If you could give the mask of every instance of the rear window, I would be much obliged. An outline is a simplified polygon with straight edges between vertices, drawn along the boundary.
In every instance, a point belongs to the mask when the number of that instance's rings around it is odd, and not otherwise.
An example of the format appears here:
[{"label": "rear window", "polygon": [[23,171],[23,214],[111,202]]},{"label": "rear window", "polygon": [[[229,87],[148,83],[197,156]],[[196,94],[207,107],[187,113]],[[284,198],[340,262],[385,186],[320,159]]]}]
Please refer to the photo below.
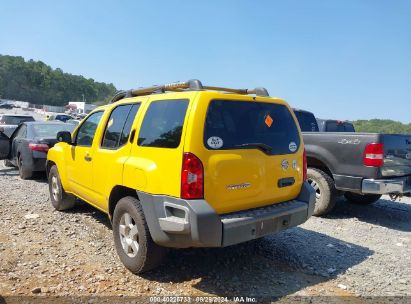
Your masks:
[{"label": "rear window", "polygon": [[304,132],[318,132],[319,128],[316,120],[313,114],[308,112],[296,111],[294,111],[295,114],[299,123],[301,131]]},{"label": "rear window", "polygon": [[30,116],[1,116],[0,119],[0,124],[11,125],[18,125],[21,123],[28,121],[34,121],[34,118]]},{"label": "rear window", "polygon": [[326,123],[326,131],[329,132],[355,132],[355,130],[352,124],[344,122],[344,123],[334,121],[330,121]]},{"label": "rear window", "polygon": [[33,124],[32,127],[34,137],[51,138],[55,138],[58,132],[63,131],[67,131],[72,132],[75,128],[75,126],[71,124]]},{"label": "rear window", "polygon": [[247,148],[252,149],[262,149],[266,154],[275,155],[288,154],[296,152],[300,145],[300,138],[297,126],[288,108],[283,105],[270,103],[237,101],[225,100],[214,100],[210,102],[205,123],[204,144],[206,148],[218,150]]},{"label": "rear window", "polygon": [[161,101],[153,101],[150,105],[145,115],[140,131],[138,139],[138,145],[141,146],[168,148],[175,148],[179,146],[181,140],[181,136],[189,100],[163,100]]}]

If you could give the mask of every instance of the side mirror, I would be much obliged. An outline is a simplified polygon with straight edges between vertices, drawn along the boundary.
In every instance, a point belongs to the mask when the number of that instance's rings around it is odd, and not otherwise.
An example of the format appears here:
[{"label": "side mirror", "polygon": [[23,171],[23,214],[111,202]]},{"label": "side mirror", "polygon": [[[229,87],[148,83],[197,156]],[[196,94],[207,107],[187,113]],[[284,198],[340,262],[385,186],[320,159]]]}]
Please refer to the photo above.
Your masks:
[{"label": "side mirror", "polygon": [[68,131],[61,131],[57,133],[57,141],[60,142],[66,142],[64,143],[72,144],[72,140],[71,133]]},{"label": "side mirror", "polygon": [[4,131],[4,127],[0,127],[0,133],[4,133],[5,129]]}]

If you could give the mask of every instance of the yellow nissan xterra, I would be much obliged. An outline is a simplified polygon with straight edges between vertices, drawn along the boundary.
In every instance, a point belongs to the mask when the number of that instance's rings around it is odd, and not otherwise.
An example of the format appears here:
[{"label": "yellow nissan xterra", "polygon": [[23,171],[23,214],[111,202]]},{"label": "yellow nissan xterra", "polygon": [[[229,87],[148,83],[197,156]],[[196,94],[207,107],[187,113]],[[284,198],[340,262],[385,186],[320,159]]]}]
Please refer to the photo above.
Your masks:
[{"label": "yellow nissan xterra", "polygon": [[306,181],[306,166],[304,146],[296,118],[287,103],[279,99],[270,97],[265,89],[243,90],[204,86],[197,80],[190,81],[119,92],[109,104],[96,109],[86,117],[73,133],[61,132],[57,135],[59,143],[48,151],[47,169],[51,202],[56,210],[65,210],[73,207],[76,196],[109,215],[112,222],[115,246],[121,261],[131,272],[138,273],[154,268],[161,262],[167,247],[181,248],[188,247],[223,247],[254,239],[301,224],[310,217],[314,209],[315,193]]}]

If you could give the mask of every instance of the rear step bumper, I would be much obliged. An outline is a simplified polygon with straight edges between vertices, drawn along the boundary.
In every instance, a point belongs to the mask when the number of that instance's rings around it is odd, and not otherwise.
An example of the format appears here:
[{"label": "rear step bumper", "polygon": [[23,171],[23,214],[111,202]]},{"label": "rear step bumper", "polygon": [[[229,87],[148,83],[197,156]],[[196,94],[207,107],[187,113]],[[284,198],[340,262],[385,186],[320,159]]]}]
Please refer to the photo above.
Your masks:
[{"label": "rear step bumper", "polygon": [[406,177],[401,177],[385,179],[364,179],[362,182],[362,193],[371,194],[403,194],[411,192],[411,176]]},{"label": "rear step bumper", "polygon": [[210,205],[204,200],[185,200],[173,197],[157,195],[152,195],[142,192],[137,192],[140,200],[153,241],[162,246],[178,248],[197,247],[223,247],[247,241],[303,224],[313,213],[315,202],[315,192],[308,183],[304,183],[299,197],[291,201],[271,205],[259,208],[222,215],[218,215]]}]

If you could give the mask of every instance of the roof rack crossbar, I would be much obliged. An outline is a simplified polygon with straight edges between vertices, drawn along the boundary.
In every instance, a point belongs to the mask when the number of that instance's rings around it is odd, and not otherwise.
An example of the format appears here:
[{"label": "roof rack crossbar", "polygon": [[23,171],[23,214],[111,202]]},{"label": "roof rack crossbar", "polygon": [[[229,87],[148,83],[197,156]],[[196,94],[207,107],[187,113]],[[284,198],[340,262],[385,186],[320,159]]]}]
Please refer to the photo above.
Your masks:
[{"label": "roof rack crossbar", "polygon": [[113,103],[121,99],[134,96],[139,96],[148,95],[156,93],[163,93],[167,91],[175,91],[179,92],[187,90],[199,91],[200,90],[209,90],[222,91],[226,92],[246,95],[251,94],[255,94],[256,96],[269,97],[268,91],[264,88],[259,87],[254,89],[236,89],[220,87],[210,86],[203,86],[199,80],[193,79],[185,82],[177,82],[168,84],[151,86],[152,87],[141,88],[125,91],[120,91],[115,94],[110,103]]}]

